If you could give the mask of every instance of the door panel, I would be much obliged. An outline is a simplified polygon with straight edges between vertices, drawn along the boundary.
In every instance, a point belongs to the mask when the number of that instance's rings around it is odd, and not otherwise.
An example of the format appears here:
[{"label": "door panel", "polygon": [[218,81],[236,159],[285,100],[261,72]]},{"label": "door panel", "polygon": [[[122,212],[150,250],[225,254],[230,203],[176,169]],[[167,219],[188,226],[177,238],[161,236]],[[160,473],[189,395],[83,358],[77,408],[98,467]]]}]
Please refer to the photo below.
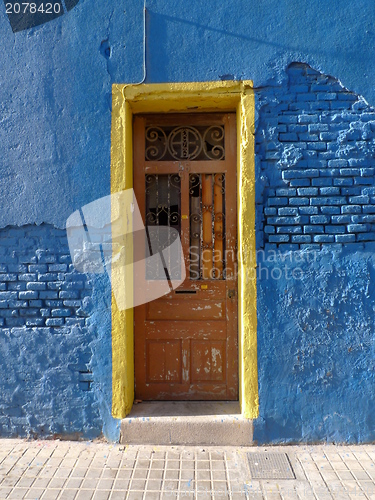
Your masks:
[{"label": "door panel", "polygon": [[[135,308],[135,384],[136,398],[146,400],[238,400],[237,294],[236,229],[236,154],[235,114],[216,114],[199,115],[161,115],[137,116],[134,120],[134,190],[146,227],[167,226],[175,229],[180,236],[183,250],[182,260],[167,254],[170,284],[181,275],[181,265],[185,266],[186,280],[176,289],[171,289],[167,295]],[[145,268],[146,280],[165,278],[164,269]]]}]

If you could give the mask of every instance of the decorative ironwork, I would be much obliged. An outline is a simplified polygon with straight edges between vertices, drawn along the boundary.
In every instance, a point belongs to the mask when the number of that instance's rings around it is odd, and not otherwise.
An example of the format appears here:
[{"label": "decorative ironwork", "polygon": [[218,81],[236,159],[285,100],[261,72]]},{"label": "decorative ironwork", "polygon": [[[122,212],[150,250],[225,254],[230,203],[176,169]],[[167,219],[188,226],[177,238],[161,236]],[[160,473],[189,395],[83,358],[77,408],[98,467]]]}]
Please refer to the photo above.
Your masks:
[{"label": "decorative ironwork", "polygon": [[223,125],[214,125],[212,126],[184,126],[170,127],[151,126],[146,129],[145,159],[148,161],[199,160],[225,160],[225,134]]},{"label": "decorative ironwork", "polygon": [[[169,227],[175,229],[175,231],[161,233],[157,231],[148,231],[146,245],[159,252],[163,251],[166,260],[170,271],[170,279],[179,279],[181,271],[181,259],[179,255],[174,255],[173,252],[169,252],[169,248],[173,242],[181,232],[181,180],[179,174],[156,174],[156,175],[145,175],[146,195],[146,211],[145,218],[147,227]],[[158,268],[152,264],[146,264],[146,279],[165,279],[165,270]],[[168,234],[167,240],[163,235]]]},{"label": "decorative ironwork", "polygon": [[225,174],[190,174],[189,181],[190,213],[190,279],[224,279],[225,255]]},{"label": "decorative ironwork", "polygon": [[207,158],[214,160],[220,160],[224,159],[225,150],[224,147],[224,126],[210,126],[205,132],[203,136],[203,148]]},{"label": "decorative ironwork", "polygon": [[180,127],[173,129],[168,138],[168,149],[173,158],[179,160],[193,160],[200,154],[202,147],[202,139],[198,131],[192,127]]},{"label": "decorative ironwork", "polygon": [[166,154],[167,150],[167,137],[163,130],[159,127],[150,127],[146,129],[146,141],[145,160],[158,160]]}]

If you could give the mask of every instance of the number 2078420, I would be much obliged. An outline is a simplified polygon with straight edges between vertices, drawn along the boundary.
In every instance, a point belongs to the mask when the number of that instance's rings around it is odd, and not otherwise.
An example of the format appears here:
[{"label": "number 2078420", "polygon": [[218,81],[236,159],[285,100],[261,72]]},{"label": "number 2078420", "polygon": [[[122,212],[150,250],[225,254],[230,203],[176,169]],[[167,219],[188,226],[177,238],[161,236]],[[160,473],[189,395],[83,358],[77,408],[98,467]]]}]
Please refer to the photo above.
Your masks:
[{"label": "number 2078420", "polygon": [[6,3],[6,13],[9,14],[42,14],[40,13],[47,14],[59,14],[61,9],[61,3],[42,3],[38,5],[35,3],[27,3],[21,2],[23,3]]}]

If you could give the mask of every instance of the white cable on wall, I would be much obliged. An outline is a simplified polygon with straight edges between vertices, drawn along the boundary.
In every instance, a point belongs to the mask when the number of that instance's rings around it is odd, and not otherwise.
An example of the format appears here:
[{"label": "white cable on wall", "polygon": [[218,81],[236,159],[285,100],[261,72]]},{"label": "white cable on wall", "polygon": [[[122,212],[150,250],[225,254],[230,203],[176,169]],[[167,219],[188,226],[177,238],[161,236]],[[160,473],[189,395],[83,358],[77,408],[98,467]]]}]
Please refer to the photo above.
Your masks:
[{"label": "white cable on wall", "polygon": [[144,0],[143,19],[143,77],[141,81],[132,84],[135,85],[139,85],[145,82],[145,80],[147,75],[146,64],[146,0]]}]

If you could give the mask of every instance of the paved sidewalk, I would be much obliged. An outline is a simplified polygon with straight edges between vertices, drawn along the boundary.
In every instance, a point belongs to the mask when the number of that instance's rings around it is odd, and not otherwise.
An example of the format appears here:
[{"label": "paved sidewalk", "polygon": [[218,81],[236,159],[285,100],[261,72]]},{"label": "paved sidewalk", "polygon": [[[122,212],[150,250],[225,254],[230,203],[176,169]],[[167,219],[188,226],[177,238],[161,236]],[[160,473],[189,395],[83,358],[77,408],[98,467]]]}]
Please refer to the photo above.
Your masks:
[{"label": "paved sidewalk", "polygon": [[[32,441],[0,439],[0,499],[83,500],[172,499],[196,498],[200,500],[215,499],[320,500],[375,499],[375,446],[300,446],[245,448],[232,447],[124,446],[104,443],[53,441]],[[248,454],[261,454],[253,456],[256,469],[259,458],[285,457],[285,452],[296,477],[292,479],[255,479],[251,476]],[[277,470],[271,468],[270,472],[273,476]]]}]

